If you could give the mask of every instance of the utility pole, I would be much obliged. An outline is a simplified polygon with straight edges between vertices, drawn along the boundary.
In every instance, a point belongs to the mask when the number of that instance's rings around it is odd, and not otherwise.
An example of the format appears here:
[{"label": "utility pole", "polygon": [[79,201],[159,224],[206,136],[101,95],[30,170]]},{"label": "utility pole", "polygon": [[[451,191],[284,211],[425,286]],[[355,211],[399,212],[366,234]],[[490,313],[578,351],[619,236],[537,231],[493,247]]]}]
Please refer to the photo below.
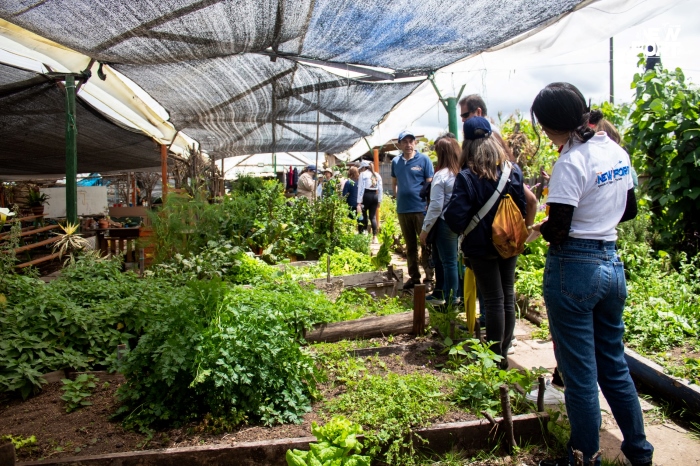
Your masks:
[{"label": "utility pole", "polygon": [[610,37],[609,42],[609,79],[610,79],[609,83],[610,91],[609,102],[614,105],[614,83],[613,72],[614,68],[613,63],[613,39],[614,38]]}]

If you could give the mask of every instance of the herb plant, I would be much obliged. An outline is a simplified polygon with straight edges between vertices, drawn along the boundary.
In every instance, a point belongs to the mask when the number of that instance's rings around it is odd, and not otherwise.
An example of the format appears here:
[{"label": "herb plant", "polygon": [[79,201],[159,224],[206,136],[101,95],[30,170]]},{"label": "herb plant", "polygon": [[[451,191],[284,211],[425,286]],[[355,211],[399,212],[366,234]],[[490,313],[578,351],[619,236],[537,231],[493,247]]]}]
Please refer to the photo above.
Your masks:
[{"label": "herb plant", "polygon": [[86,400],[92,395],[92,389],[94,389],[99,379],[93,375],[84,373],[78,375],[74,380],[68,379],[62,379],[63,386],[62,389],[64,393],[60,398],[65,402],[66,408],[66,412],[69,413],[85,406],[92,405],[92,402]]}]

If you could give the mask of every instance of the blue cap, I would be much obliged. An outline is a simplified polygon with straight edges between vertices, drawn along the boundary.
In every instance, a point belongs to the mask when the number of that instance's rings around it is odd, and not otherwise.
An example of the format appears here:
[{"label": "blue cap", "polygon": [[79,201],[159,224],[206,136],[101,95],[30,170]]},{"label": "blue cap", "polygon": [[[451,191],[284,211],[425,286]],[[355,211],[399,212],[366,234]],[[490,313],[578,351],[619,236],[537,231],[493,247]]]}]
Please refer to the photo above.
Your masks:
[{"label": "blue cap", "polygon": [[408,137],[412,137],[415,141],[416,138],[412,131],[410,130],[405,130],[401,132],[398,137],[398,142],[401,142],[404,138]]},{"label": "blue cap", "polygon": [[312,164],[307,166],[307,170],[316,171],[317,169],[316,165],[315,165]]},{"label": "blue cap", "polygon": [[491,135],[492,131],[490,123],[485,117],[473,117],[465,121],[463,125],[464,138],[468,140],[473,140],[487,137]]}]

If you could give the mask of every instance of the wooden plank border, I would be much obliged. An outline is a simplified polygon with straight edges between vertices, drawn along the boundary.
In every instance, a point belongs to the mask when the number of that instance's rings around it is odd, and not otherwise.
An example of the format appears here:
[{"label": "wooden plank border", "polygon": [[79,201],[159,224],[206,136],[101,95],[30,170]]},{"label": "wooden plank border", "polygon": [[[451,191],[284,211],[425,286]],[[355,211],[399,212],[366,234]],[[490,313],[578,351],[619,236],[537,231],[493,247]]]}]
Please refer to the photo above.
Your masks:
[{"label": "wooden plank border", "polygon": [[[57,466],[61,465],[82,466],[177,466],[181,465],[200,466],[286,466],[285,454],[288,449],[298,449],[307,450],[309,443],[316,442],[314,437],[294,438],[242,443],[234,445],[218,445],[129,452],[79,457],[72,457],[48,461],[19,462],[16,466]],[[497,445],[502,432],[498,425],[495,429],[486,419],[466,422],[438,424],[415,432],[429,443],[418,446],[423,450],[439,454],[454,450],[473,452],[492,448]],[[549,418],[546,413],[513,416],[515,436],[519,444],[532,443],[542,443]]]}]

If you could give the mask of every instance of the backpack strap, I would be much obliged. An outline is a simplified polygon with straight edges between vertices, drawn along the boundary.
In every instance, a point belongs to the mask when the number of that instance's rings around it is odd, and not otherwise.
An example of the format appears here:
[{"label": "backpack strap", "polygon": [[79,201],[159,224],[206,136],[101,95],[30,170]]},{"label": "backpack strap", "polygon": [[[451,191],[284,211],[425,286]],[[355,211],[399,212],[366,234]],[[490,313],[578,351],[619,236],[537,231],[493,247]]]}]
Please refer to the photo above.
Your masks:
[{"label": "backpack strap", "polygon": [[472,218],[470,222],[462,234],[463,239],[478,225],[482,218],[486,216],[496,202],[509,179],[512,168],[511,162],[505,162],[504,167],[496,189],[490,198]]}]

